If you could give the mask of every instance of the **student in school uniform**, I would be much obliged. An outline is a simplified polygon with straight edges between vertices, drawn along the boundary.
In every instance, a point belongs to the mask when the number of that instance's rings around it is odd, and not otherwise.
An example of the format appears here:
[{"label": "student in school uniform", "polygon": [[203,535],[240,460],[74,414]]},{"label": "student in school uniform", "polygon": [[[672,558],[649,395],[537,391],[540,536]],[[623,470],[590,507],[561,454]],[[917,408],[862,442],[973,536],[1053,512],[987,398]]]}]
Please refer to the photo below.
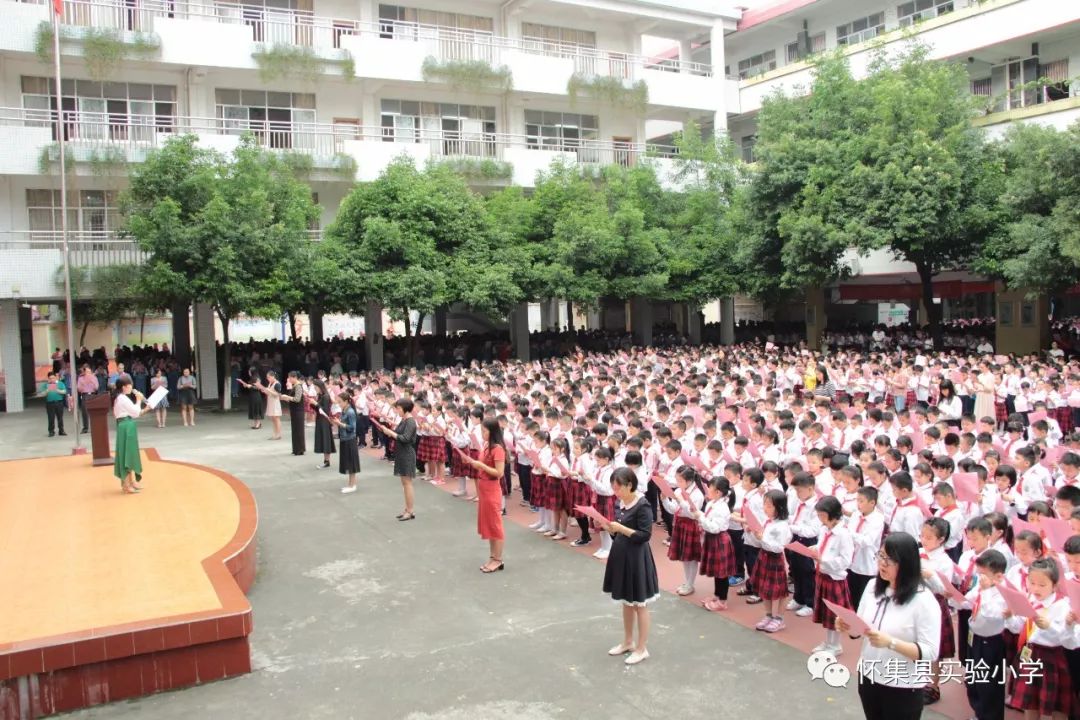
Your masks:
[{"label": "student in school uniform", "polygon": [[906,472],[900,471],[890,475],[889,482],[896,500],[896,504],[891,516],[888,520],[889,532],[905,532],[915,537],[919,537],[924,518],[924,514],[918,505],[913,493],[913,484],[911,476]]},{"label": "student in school uniform", "polygon": [[783,551],[793,538],[787,520],[787,500],[784,494],[774,490],[765,495],[762,505],[766,519],[761,530],[750,532],[760,543],[760,554],[755,564],[752,581],[756,594],[766,603],[766,615],[755,627],[763,632],[774,633],[785,628],[783,617],[784,608],[783,602],[787,594],[787,579]]},{"label": "student in school uniform", "polygon": [[702,550],[701,529],[696,519],[695,510],[700,510],[704,503],[704,494],[701,479],[693,468],[683,465],[676,472],[676,486],[673,497],[662,500],[664,506],[674,519],[673,531],[668,549],[668,559],[682,563],[684,574],[684,582],[675,592],[682,597],[695,593],[694,582],[698,573]]},{"label": "student in school uniform", "polygon": [[939,507],[936,516],[945,519],[949,524],[950,528],[949,539],[944,545],[946,553],[954,563],[959,561],[964,549],[962,542],[964,537],[965,521],[964,514],[957,505],[954,488],[948,482],[939,482],[934,488],[933,496],[935,504]]},{"label": "student in school uniform", "polygon": [[[964,530],[969,549],[965,550],[956,564],[954,579],[956,585],[961,592],[966,594],[977,581],[976,572],[978,558],[990,549],[990,542],[993,529],[989,520],[984,517],[977,517],[968,522]],[[957,612],[957,648],[959,661],[964,664],[970,656],[969,627],[971,613],[969,608],[965,608],[950,600],[950,604]]]},{"label": "student in school uniform", "polygon": [[[808,473],[798,471],[795,475],[792,485],[795,495],[793,504],[788,496],[788,507],[789,525],[794,541],[808,547],[816,546],[821,530],[821,523],[814,508],[817,503],[814,478]],[[813,614],[815,594],[814,586],[815,580],[814,560],[790,550],[785,550],[786,559],[794,582],[794,590],[792,598],[787,605],[787,610],[792,611],[799,617],[807,617]]]},{"label": "student in school uniform", "polygon": [[1033,619],[1015,616],[1007,609],[1003,612],[1006,628],[1018,636],[1019,661],[1038,668],[1038,673],[1018,673],[1011,701],[1022,710],[1028,720],[1046,716],[1062,719],[1073,716],[1074,703],[1064,645],[1072,640],[1066,620],[1070,610],[1068,598],[1060,595],[1057,591],[1061,578],[1057,563],[1052,558],[1041,558],[1032,563],[1028,580],[1028,598],[1038,615]]},{"label": "student in school uniform", "polygon": [[936,703],[940,698],[940,661],[952,658],[956,653],[956,640],[949,607],[945,595],[945,588],[940,575],[950,579],[953,575],[955,566],[944,550],[944,543],[948,539],[949,525],[943,518],[931,517],[925,521],[920,531],[922,571],[925,584],[931,589],[939,605],[941,616],[941,633],[937,661],[932,666],[932,682],[924,689],[924,703],[928,705]]},{"label": "student in school uniform", "polygon": [[885,525],[884,517],[877,510],[877,490],[872,487],[863,487],[858,490],[857,513],[849,516],[847,520],[854,547],[854,553],[847,577],[850,594],[854,607],[858,606],[867,585],[877,575],[877,555],[884,535]]},{"label": "student in school uniform", "polygon": [[764,499],[766,492],[764,485],[764,476],[759,468],[748,468],[742,474],[741,484],[743,489],[743,496],[737,507],[738,511],[732,515],[732,519],[743,531],[737,535],[732,531],[732,539],[736,549],[737,559],[741,548],[746,573],[744,585],[735,595],[745,597],[747,604],[757,604],[762,602],[762,598],[757,595],[753,580],[754,570],[760,554],[761,544],[756,534],[749,531],[744,517],[752,512],[761,524],[765,522]]},{"label": "student in school uniform", "polygon": [[[1006,564],[1004,556],[996,550],[988,549],[975,560],[976,573],[966,598],[965,608],[970,615],[968,638],[970,642],[969,655],[972,667],[987,667],[992,672],[1005,672],[1005,640],[1002,633],[1005,627],[1004,614],[1006,607],[998,586],[1003,581]],[[968,701],[978,720],[1004,720],[1006,687],[1002,677],[984,677],[977,677],[966,685]]]},{"label": "student in school uniform", "polygon": [[[611,481],[614,470],[610,450],[603,448],[598,448],[593,458],[592,471],[590,477],[590,482],[594,493],[593,500],[593,508],[610,521],[615,519],[616,501]],[[600,532],[600,549],[592,556],[598,559],[606,560],[611,552],[612,540],[610,533]],[[634,452],[626,454],[640,467],[641,455]],[[642,476],[638,475],[639,484]],[[627,465],[632,471],[635,469]]]},{"label": "student in school uniform", "polygon": [[813,621],[825,627],[826,635],[824,642],[815,647],[813,652],[828,651],[835,657],[842,653],[839,634],[836,630],[836,616],[823,602],[827,600],[845,608],[853,608],[847,577],[855,549],[851,533],[844,523],[840,502],[835,497],[824,497],[816,503],[815,512],[821,525],[821,533],[815,550],[817,555],[814,599],[813,606]]},{"label": "student in school uniform", "polygon": [[[572,547],[582,547],[591,543],[590,519],[575,509],[579,506],[593,507],[594,493],[591,477],[595,474],[597,464],[601,462],[610,463],[611,451],[607,448],[597,448],[594,454],[592,450],[592,441],[588,438],[575,438],[574,443],[574,455],[568,474],[571,484],[571,513],[578,525],[581,533],[579,538],[571,542]],[[601,450],[604,457],[603,461],[600,460]]]},{"label": "student in school uniform", "polygon": [[694,516],[704,533],[700,574],[714,579],[714,595],[702,602],[704,608],[713,612],[720,612],[728,609],[727,601],[729,589],[729,578],[735,574],[735,564],[733,548],[728,531],[731,510],[734,498],[728,479],[722,477],[714,477],[708,483],[705,490],[707,500],[704,510],[696,510]]}]

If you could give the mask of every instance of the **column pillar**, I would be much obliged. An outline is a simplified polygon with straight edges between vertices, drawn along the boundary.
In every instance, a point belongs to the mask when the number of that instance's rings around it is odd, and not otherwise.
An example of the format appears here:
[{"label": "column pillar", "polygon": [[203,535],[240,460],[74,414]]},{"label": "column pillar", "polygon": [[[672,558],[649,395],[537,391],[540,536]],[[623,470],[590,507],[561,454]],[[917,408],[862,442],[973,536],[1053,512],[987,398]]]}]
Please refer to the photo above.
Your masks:
[{"label": "column pillar", "polygon": [[368,370],[380,371],[384,369],[384,344],[382,314],[383,308],[378,303],[368,302],[364,316],[365,326],[365,347],[368,366]]},{"label": "column pillar", "polygon": [[630,323],[635,343],[644,346],[651,346],[653,342],[653,314],[651,300],[638,297],[630,301]]},{"label": "column pillar", "polygon": [[172,350],[181,368],[191,366],[191,348],[192,344],[190,322],[190,304],[185,302],[178,302],[171,307],[172,320]]},{"label": "column pillar", "polygon": [[735,342],[735,326],[734,297],[729,296],[721,299],[720,308],[721,338],[721,345],[733,345]]},{"label": "column pillar", "polygon": [[601,308],[599,306],[589,308],[586,317],[586,327],[590,330],[596,330],[603,329],[602,314]]},{"label": "column pillar", "polygon": [[434,315],[434,335],[440,337],[445,337],[447,334],[447,322],[448,308],[445,306],[441,306],[436,309]]},{"label": "column pillar", "polygon": [[323,312],[321,308],[312,305],[308,310],[309,324],[309,330],[310,340],[314,343],[320,343],[324,341],[323,318]]},{"label": "column pillar", "polygon": [[820,349],[823,335],[827,322],[825,310],[825,291],[822,286],[807,289],[806,294],[805,316],[806,328],[806,339],[808,347],[813,350]]},{"label": "column pillar", "polygon": [[692,345],[699,346],[702,342],[702,332],[703,316],[701,310],[698,306],[691,304],[687,304],[687,334]]},{"label": "column pillar", "polygon": [[710,31],[710,40],[711,62],[713,71],[712,76],[714,88],[714,96],[719,100],[719,105],[714,115],[714,134],[718,136],[727,131],[726,85],[727,81],[725,70],[725,47],[723,21],[717,20]]},{"label": "column pillar", "polygon": [[526,363],[530,360],[530,349],[529,344],[530,340],[529,327],[529,305],[526,301],[517,305],[510,314],[509,318],[510,336],[515,358]]},{"label": "column pillar", "polygon": [[26,391],[23,380],[22,361],[22,333],[20,319],[20,302],[15,299],[0,300],[0,367],[4,372],[6,380],[6,413],[13,413],[25,411],[25,402],[24,395]]},{"label": "column pillar", "polygon": [[541,331],[547,331],[553,328],[557,328],[559,321],[559,304],[557,300],[552,298],[544,298],[539,302],[540,310]]},{"label": "column pillar", "polygon": [[[200,398],[205,401],[217,401],[219,396],[218,368],[214,310],[206,303],[197,303],[194,307],[194,327],[197,370],[197,380]],[[224,407],[228,410],[231,406],[231,383],[227,380],[225,384],[225,393]]]},{"label": "column pillar", "polygon": [[[690,62],[692,59],[692,42],[688,39],[680,40],[679,49],[679,58],[680,64]],[[683,71],[681,67],[679,71]]]}]

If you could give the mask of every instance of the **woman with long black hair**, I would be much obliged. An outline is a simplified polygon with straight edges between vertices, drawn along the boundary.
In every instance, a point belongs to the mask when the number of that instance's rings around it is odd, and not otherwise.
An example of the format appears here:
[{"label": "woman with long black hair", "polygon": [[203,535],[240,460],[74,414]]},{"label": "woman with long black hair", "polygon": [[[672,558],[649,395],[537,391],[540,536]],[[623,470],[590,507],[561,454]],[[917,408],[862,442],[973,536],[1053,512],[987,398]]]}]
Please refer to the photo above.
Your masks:
[{"label": "woman with long black hair", "polygon": [[121,482],[122,492],[127,493],[138,493],[141,489],[136,483],[141,482],[142,464],[135,420],[152,409],[146,402],[141,392],[134,391],[134,401],[129,397],[133,384],[130,375],[123,374],[116,381],[113,398],[113,413],[116,420],[116,435],[114,465],[114,474]]},{"label": "woman with long black hair", "polygon": [[[942,617],[941,609],[933,593],[922,582],[919,547],[914,537],[903,532],[887,535],[878,556],[878,576],[874,584],[867,587],[858,605],[858,615],[870,628],[863,641],[859,663],[859,694],[867,720],[916,720],[921,717],[923,708],[923,689],[932,682],[929,673],[919,669],[927,666],[938,658]],[[851,632],[850,626],[838,617],[837,631]]]},{"label": "woman with long black hair", "polygon": [[490,554],[488,561],[479,569],[486,574],[503,570],[505,566],[503,560],[504,534],[501,511],[502,507],[502,490],[501,483],[507,462],[502,430],[498,421],[493,418],[486,418],[481,425],[484,444],[479,459],[468,458],[464,461],[477,471],[478,513],[478,532],[482,539],[489,541]]},{"label": "woman with long black hair", "polygon": [[289,410],[292,448],[292,455],[297,456],[304,455],[306,451],[305,420],[305,415],[307,399],[304,394],[302,381],[298,372],[293,371],[288,374],[286,382],[286,393],[280,395],[281,400],[289,403]]},{"label": "woman with long black hair", "polygon": [[323,462],[317,467],[321,469],[330,467],[330,455],[336,452],[330,419],[331,413],[331,400],[327,387],[321,379],[317,379],[314,383],[316,390],[316,413],[314,439],[314,452],[323,454]]}]

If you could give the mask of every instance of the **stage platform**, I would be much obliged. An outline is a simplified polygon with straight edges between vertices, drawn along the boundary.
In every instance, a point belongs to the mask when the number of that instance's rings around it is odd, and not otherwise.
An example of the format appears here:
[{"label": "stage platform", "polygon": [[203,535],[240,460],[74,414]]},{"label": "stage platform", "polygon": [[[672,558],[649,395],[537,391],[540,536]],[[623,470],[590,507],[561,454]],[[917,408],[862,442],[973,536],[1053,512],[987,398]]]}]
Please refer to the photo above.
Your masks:
[{"label": "stage platform", "polygon": [[250,672],[251,607],[245,595],[254,581],[257,508],[251,491],[235,478],[212,468],[163,460],[153,449],[143,451],[143,492],[135,496],[122,493],[111,467],[91,467],[89,455],[0,462],[0,645],[0,718],[32,718],[224,678]]}]

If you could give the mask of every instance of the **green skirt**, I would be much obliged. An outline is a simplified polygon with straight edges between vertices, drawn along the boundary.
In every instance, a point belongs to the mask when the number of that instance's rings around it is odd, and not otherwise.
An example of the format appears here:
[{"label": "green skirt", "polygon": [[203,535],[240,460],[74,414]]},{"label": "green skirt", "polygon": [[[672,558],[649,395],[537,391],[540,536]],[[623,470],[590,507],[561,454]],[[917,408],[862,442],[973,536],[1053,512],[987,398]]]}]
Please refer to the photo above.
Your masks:
[{"label": "green skirt", "polygon": [[131,418],[124,418],[117,421],[116,432],[116,439],[114,465],[114,475],[124,482],[129,472],[134,471],[136,479],[140,481],[142,469],[136,424],[135,420]]}]

